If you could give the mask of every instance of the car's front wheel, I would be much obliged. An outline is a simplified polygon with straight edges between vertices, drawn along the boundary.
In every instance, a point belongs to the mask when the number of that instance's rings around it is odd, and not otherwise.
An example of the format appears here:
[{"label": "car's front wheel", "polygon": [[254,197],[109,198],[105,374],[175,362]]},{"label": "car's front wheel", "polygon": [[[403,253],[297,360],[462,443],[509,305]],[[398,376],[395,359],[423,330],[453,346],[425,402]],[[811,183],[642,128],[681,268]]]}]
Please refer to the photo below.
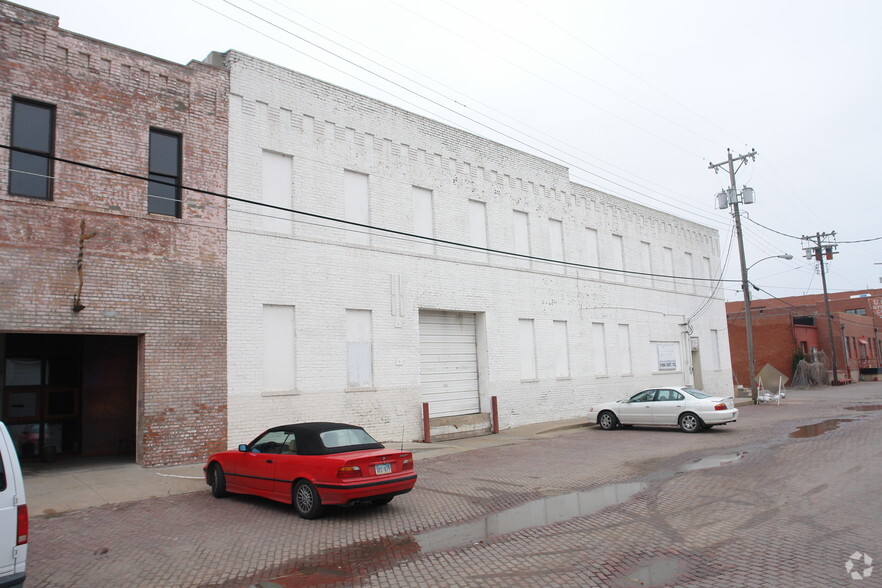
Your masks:
[{"label": "car's front wheel", "polygon": [[309,482],[305,480],[300,480],[295,485],[293,491],[293,501],[295,509],[298,515],[305,519],[314,519],[320,517],[324,509],[321,504],[321,500],[314,486]]},{"label": "car's front wheel", "polygon": [[211,474],[210,478],[211,482],[211,490],[214,497],[221,498],[227,496],[225,479],[225,475],[222,468],[218,463],[213,463],[211,469]]},{"label": "car's front wheel", "polygon": [[679,418],[678,423],[679,427],[683,432],[690,433],[694,433],[700,431],[703,427],[703,423],[699,417],[692,413],[684,413]]},{"label": "car's front wheel", "polygon": [[598,424],[602,430],[612,430],[618,427],[619,421],[615,414],[610,411],[602,411],[598,417]]}]

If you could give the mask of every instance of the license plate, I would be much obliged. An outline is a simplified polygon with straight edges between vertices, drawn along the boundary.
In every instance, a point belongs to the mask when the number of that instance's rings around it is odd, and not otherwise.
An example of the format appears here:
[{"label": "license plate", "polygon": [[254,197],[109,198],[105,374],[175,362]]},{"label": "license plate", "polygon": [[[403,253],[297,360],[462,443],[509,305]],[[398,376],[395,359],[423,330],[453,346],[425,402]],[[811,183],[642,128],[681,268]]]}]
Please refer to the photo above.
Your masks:
[{"label": "license plate", "polygon": [[392,467],[390,463],[384,463],[382,464],[377,464],[375,467],[375,473],[378,475],[388,474],[392,472]]}]

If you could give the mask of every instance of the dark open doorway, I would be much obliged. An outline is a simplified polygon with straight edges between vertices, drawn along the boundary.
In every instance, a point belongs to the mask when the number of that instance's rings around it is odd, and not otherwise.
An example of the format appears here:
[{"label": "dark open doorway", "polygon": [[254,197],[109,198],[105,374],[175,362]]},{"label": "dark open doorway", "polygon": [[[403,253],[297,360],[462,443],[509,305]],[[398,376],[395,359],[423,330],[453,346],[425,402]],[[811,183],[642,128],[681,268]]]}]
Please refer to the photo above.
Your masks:
[{"label": "dark open doorway", "polygon": [[0,417],[7,424],[22,460],[52,460],[58,457],[78,455],[130,455],[134,460],[137,410],[137,360],[138,338],[134,336],[60,335],[0,333],[0,349],[3,360],[2,387]]}]

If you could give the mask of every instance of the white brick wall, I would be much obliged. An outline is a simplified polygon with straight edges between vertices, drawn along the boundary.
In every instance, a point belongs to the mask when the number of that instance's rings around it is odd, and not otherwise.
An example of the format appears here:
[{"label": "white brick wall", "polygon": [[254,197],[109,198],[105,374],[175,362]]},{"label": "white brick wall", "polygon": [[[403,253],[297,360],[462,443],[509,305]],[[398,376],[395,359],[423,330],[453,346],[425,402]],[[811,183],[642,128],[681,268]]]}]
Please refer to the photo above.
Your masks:
[{"label": "white brick wall", "polygon": [[[228,238],[228,303],[229,445],[241,443],[271,425],[306,420],[341,420],[360,424],[384,441],[421,439],[418,314],[421,308],[479,313],[479,357],[482,411],[489,412],[490,396],[498,395],[501,428],[584,415],[591,404],[624,396],[646,385],[691,383],[689,340],[683,325],[711,291],[709,283],[698,283],[694,289],[668,280],[617,276],[569,266],[563,274],[541,261],[522,268],[512,258],[491,254],[488,262],[478,262],[464,250],[438,244],[433,255],[422,253],[414,240],[373,232],[368,246],[347,245],[342,225],[295,214],[292,234],[267,233],[259,215],[269,210],[231,201]],[[296,210],[343,219],[343,170],[369,174],[370,224],[406,232],[413,230],[412,186],[433,190],[435,237],[453,242],[469,242],[468,200],[486,202],[489,248],[514,251],[513,209],[530,214],[530,251],[537,257],[550,257],[549,218],[562,220],[565,260],[582,262],[585,227],[597,228],[601,266],[613,266],[613,235],[623,236],[625,268],[643,272],[640,241],[650,242],[653,269],[663,268],[662,247],[673,248],[676,275],[683,275],[686,251],[695,259],[710,258],[713,272],[719,267],[718,234],[712,229],[572,183],[564,167],[233,51],[224,56],[231,74],[229,191],[232,196],[257,200],[261,197],[261,150],[293,156],[292,205]],[[295,306],[297,390],[280,396],[262,392],[262,307],[265,303]],[[372,310],[374,388],[346,391],[345,309]],[[704,388],[716,393],[731,393],[731,374],[726,337],[720,337],[721,370],[712,370],[710,329],[726,329],[723,299],[716,297],[708,310],[690,325],[702,344]],[[521,382],[517,331],[519,318],[535,320],[538,380]],[[674,374],[653,374],[650,341],[680,341],[684,369]],[[567,320],[571,377],[555,378],[553,323]],[[609,377],[594,376],[591,323],[606,324]],[[633,376],[620,376],[614,360],[618,324],[629,324]],[[391,285],[400,277],[400,309]]]}]

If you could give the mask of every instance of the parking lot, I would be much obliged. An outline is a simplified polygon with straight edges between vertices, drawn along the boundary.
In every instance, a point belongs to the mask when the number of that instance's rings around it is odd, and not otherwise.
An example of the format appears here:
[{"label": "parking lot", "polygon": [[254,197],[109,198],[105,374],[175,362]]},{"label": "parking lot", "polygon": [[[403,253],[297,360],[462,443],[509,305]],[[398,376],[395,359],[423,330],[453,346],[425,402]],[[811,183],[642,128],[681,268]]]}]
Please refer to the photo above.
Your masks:
[{"label": "parking lot", "polygon": [[[882,573],[853,580],[845,565],[855,552],[882,558],[882,502],[878,490],[882,475],[882,384],[860,383],[844,387],[790,392],[782,406],[743,406],[738,423],[691,436],[672,429],[623,429],[607,432],[591,427],[419,460],[417,489],[386,506],[332,509],[320,521],[301,520],[288,506],[250,497],[212,498],[207,488],[198,492],[91,508],[31,521],[28,586],[301,586],[305,585],[442,586],[628,586],[651,585],[706,586],[834,586],[882,584]],[[852,560],[852,571],[866,572],[864,561]]]}]

